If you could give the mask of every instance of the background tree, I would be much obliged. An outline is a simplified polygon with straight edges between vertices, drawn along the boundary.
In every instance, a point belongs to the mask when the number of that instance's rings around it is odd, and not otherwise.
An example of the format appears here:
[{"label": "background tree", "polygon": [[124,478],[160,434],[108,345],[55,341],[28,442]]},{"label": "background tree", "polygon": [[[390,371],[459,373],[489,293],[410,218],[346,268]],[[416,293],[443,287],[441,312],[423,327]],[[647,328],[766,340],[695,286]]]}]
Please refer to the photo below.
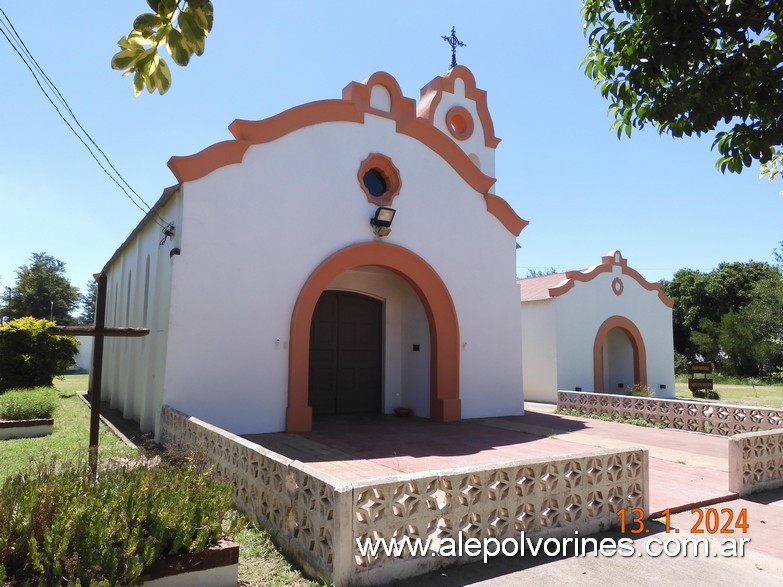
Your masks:
[{"label": "background tree", "polygon": [[30,265],[23,265],[17,271],[16,285],[11,289],[10,306],[10,318],[18,318],[29,316],[39,319],[53,319],[57,324],[64,325],[75,323],[71,315],[79,301],[78,291],[65,276],[65,263],[43,252],[32,254]]},{"label": "background tree", "polygon": [[777,148],[783,145],[783,78],[780,73],[783,62],[782,18],[783,3],[779,0],[585,0],[582,11],[590,48],[583,62],[584,70],[608,100],[618,137],[650,124],[660,132],[677,137],[703,134],[721,128],[713,141],[720,154],[716,164],[723,171],[739,172],[756,160],[763,164],[762,171],[773,177],[781,172],[781,154]]},{"label": "background tree", "polygon": [[142,14],[135,19],[130,33],[122,37],[118,42],[120,49],[113,57],[111,62],[112,68],[123,71],[123,75],[133,75],[133,88],[137,97],[145,87],[150,94],[157,90],[162,95],[169,89],[171,82],[171,73],[166,60],[160,50],[164,45],[175,63],[181,66],[186,66],[193,54],[200,55],[204,52],[206,37],[213,27],[213,9],[212,2],[205,0],[146,0],[153,12]]},{"label": "background tree", "polygon": [[557,269],[553,267],[542,269],[528,269],[527,273],[525,278],[532,278],[544,276],[549,275],[553,275],[559,273]]},{"label": "background tree", "polygon": [[85,293],[80,294],[79,298],[82,310],[78,320],[83,324],[93,324],[95,320],[95,312],[97,300],[97,283],[94,279],[87,282],[85,289]]},{"label": "background tree", "polygon": [[4,285],[0,280],[0,325],[10,320],[9,312],[10,310],[10,306],[11,290],[10,286]]},{"label": "background tree", "polygon": [[765,263],[751,261],[746,263],[721,263],[716,270],[708,273],[685,269],[676,272],[672,280],[663,282],[664,291],[676,302],[673,310],[674,350],[691,360],[701,358],[714,362],[722,369],[740,375],[760,375],[774,370],[783,363],[783,276],[778,268]]}]

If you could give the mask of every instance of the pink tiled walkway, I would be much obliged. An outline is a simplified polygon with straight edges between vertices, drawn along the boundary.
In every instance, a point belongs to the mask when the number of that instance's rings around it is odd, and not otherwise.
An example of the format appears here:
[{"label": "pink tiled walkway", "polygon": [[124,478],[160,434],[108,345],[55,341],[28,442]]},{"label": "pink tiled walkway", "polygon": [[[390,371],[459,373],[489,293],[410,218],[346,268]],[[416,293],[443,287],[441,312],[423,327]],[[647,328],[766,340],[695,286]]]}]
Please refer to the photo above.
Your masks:
[{"label": "pink tiled walkway", "polygon": [[288,457],[307,463],[315,469],[347,482],[385,477],[403,472],[417,472],[504,463],[517,460],[587,452],[596,448],[617,448],[642,445],[650,450],[650,504],[652,514],[669,508],[675,511],[698,504],[729,500],[737,497],[728,491],[727,457],[729,444],[726,438],[671,430],[664,430],[560,415],[529,409],[524,416],[471,420],[454,423],[436,423],[416,418],[397,418],[393,416],[337,417],[316,420],[313,432],[303,434],[271,434],[251,435],[247,438]]},{"label": "pink tiled walkway", "polygon": [[471,421],[451,423],[436,423],[417,418],[397,418],[393,416],[373,416],[361,418],[337,417],[315,421],[313,432],[301,434],[272,434],[250,435],[247,438],[281,454],[307,463],[317,469],[346,481],[390,476],[395,474],[504,463],[520,459],[589,452],[588,447],[563,440],[547,438],[524,432],[510,431]]},{"label": "pink tiled walkway", "polygon": [[545,431],[556,434],[554,438],[606,448],[639,445],[646,447],[650,453],[650,505],[652,514],[668,508],[673,510],[688,508],[694,504],[722,501],[735,498],[735,494],[728,491],[728,438],[673,430],[641,427],[629,424],[622,424],[595,419],[558,415],[528,408],[524,416],[501,418],[502,422],[515,423],[521,429]]}]

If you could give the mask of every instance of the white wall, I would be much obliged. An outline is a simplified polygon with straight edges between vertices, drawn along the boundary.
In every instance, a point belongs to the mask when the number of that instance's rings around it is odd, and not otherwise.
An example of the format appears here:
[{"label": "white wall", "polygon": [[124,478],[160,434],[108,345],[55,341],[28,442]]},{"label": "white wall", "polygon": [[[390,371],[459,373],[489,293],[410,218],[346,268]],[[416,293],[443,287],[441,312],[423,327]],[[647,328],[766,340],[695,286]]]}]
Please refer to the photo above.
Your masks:
[{"label": "white wall", "polygon": [[91,369],[93,342],[94,338],[85,336],[75,337],[75,338],[79,344],[79,350],[75,360],[75,366],[73,369],[83,372],[89,372]]},{"label": "white wall", "polygon": [[[672,324],[672,310],[661,301],[656,292],[647,290],[631,277],[622,274],[619,266],[613,266],[614,271],[600,274],[588,282],[576,282],[573,289],[554,299],[556,306],[556,325],[559,354],[558,367],[558,388],[563,389],[573,389],[579,387],[586,391],[594,389],[593,372],[593,347],[598,330],[604,321],[613,315],[624,316],[636,325],[640,332],[646,349],[647,363],[647,385],[660,397],[674,397],[674,378]],[[620,277],[625,288],[619,297],[612,292],[611,285],[614,277]],[[660,384],[667,385],[665,390],[660,389]],[[616,391],[616,381],[613,388],[606,391]]]},{"label": "white wall", "polygon": [[522,343],[522,364],[524,401],[548,402],[552,404],[556,399],[556,392],[558,388],[557,373],[558,352],[557,347],[557,331],[555,327],[555,305],[552,300],[524,302],[521,306]]},{"label": "white wall", "polygon": [[455,142],[465,153],[471,156],[483,173],[495,178],[495,150],[486,146],[483,126],[478,114],[478,110],[475,102],[465,98],[465,84],[461,78],[456,78],[454,84],[454,93],[442,92],[440,101],[437,107],[433,120],[433,125],[447,135],[451,136],[446,123],[446,115],[451,108],[458,106],[464,107],[472,117],[474,124],[474,131],[469,138]]},{"label": "white wall", "polygon": [[[390,156],[401,173],[402,189],[392,206],[398,210],[390,236],[384,241],[403,246],[424,258],[439,274],[452,295],[460,323],[462,414],[465,418],[522,413],[518,286],[515,282],[515,239],[487,209],[483,196],[467,186],[454,169],[433,151],[413,138],[395,133],[395,121],[367,114],[365,124],[334,122],[303,128],[272,143],[250,146],[241,165],[228,165],[184,186],[182,255],[176,259],[164,400],[172,406],[238,433],[283,430],[287,396],[288,343],[291,313],[300,289],[314,269],[331,254],[351,244],[374,240],[368,221],[375,209],[360,189],[356,175],[360,163],[372,151]],[[202,336],[206,313],[209,317],[209,337]]]},{"label": "white wall", "polygon": [[[162,403],[167,344],[171,273],[178,256],[170,257],[170,251],[179,246],[179,230],[181,226],[181,199],[175,194],[158,213],[159,222],[173,222],[178,233],[161,245],[161,228],[154,222],[149,222],[128,245],[108,269],[106,325],[150,328],[150,335],[139,338],[118,338],[106,337],[104,344],[103,383],[103,396],[113,407],[121,410],[126,418],[137,420],[143,431],[156,431]],[[207,338],[202,331],[200,338]]]}]

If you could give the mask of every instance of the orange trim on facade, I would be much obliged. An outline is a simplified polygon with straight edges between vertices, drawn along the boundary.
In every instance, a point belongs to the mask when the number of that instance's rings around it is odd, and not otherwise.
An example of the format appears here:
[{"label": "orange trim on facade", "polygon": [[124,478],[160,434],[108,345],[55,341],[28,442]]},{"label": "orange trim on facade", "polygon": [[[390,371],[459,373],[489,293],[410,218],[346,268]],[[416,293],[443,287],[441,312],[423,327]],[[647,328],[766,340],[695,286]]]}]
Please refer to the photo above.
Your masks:
[{"label": "orange trim on facade", "polygon": [[[414,100],[404,96],[398,83],[393,76],[385,72],[380,71],[374,73],[362,82],[352,82],[343,89],[342,96],[343,100],[355,104],[359,112],[372,114],[388,118],[396,121],[398,130],[416,118],[416,104]],[[371,107],[371,98],[372,88],[376,85],[380,85],[388,91],[391,99],[391,106],[389,111],[382,110]]]},{"label": "orange trim on facade", "polygon": [[462,417],[459,390],[459,373],[460,359],[458,319],[451,295],[436,271],[419,256],[400,246],[377,242],[369,242],[349,246],[331,255],[316,268],[301,289],[292,313],[289,351],[288,406],[286,412],[286,432],[306,432],[312,429],[312,410],[308,404],[310,328],[316,303],[328,284],[337,276],[346,271],[361,266],[377,266],[391,270],[407,280],[419,296],[428,318],[431,342],[430,391],[430,419],[437,421],[457,421]]},{"label": "orange trim on facade", "polygon": [[364,117],[362,112],[357,110],[355,104],[341,100],[321,100],[297,106],[266,119],[255,121],[236,119],[228,126],[229,130],[236,139],[247,141],[253,144],[261,144],[273,141],[299,129],[317,124],[329,122],[348,122],[363,123]]},{"label": "orange trim on facade", "polygon": [[624,287],[622,280],[618,276],[611,282],[611,288],[614,294],[619,297],[623,293]]},{"label": "orange trim on facade", "polygon": [[445,120],[447,128],[452,136],[459,140],[466,140],[472,136],[474,129],[474,123],[472,115],[463,106],[453,106],[446,114]]},{"label": "orange trim on facade", "polygon": [[509,232],[518,237],[521,232],[529,223],[529,222],[519,217],[510,205],[503,199],[496,195],[487,193],[484,196],[486,202],[487,210],[497,218]]},{"label": "orange trim on facade", "polygon": [[[237,141],[224,141],[193,155],[171,157],[168,165],[180,183],[196,180],[227,164],[240,162],[249,145],[268,143],[302,128],[327,122],[349,122],[363,124],[366,113],[396,121],[397,131],[424,144],[449,164],[468,185],[480,194],[486,196],[496,180],[482,172],[469,157],[450,137],[433,126],[430,120],[417,115],[415,101],[403,96],[400,88],[393,76],[384,72],[377,72],[362,83],[353,82],[344,88],[342,100],[323,100],[301,105],[260,121],[235,120],[228,128]],[[464,79],[467,96],[476,102],[485,137],[491,136],[489,143],[493,148],[500,141],[494,137],[494,129],[486,104],[486,92],[476,89],[474,76],[466,67],[458,66],[440,78],[436,78],[426,88],[436,92],[422,99],[422,103],[427,102],[432,113],[440,99],[440,90],[453,91],[455,77]],[[391,105],[389,112],[370,106],[373,85],[381,85],[389,92]],[[487,208],[492,213],[510,206],[493,205]],[[505,221],[498,217],[505,226]]]},{"label": "orange trim on facade", "polygon": [[455,80],[458,78],[462,79],[465,87],[465,97],[475,102],[478,115],[483,129],[485,145],[489,148],[496,148],[501,140],[495,136],[493,122],[489,113],[486,91],[477,88],[475,78],[470,70],[466,66],[457,65],[445,74],[435,78],[422,89],[417,115],[433,124],[436,110],[441,100],[443,92],[454,93],[455,89]]},{"label": "orange trim on facade", "polygon": [[599,327],[594,343],[593,355],[594,377],[594,391],[603,393],[603,359],[602,348],[605,337],[613,328],[619,328],[625,332],[630,341],[633,352],[634,383],[647,386],[647,378],[646,349],[640,331],[632,321],[625,317],[616,315],[609,318]]},{"label": "orange trim on facade", "polygon": [[560,296],[572,289],[576,282],[588,282],[603,273],[611,273],[614,266],[620,266],[622,274],[630,277],[646,290],[657,292],[659,298],[667,307],[672,308],[674,304],[673,300],[664,293],[661,284],[647,281],[640,273],[629,267],[627,260],[616,250],[603,257],[601,263],[583,271],[569,271],[565,273],[567,281],[559,286],[549,289],[549,297],[555,297]]},{"label": "orange trim on facade", "polygon": [[[366,197],[368,202],[377,206],[390,206],[395,198],[400,192],[402,185],[399,171],[390,158],[382,154],[376,153],[371,153],[365,160],[361,162],[357,175],[359,185]],[[384,179],[387,189],[381,196],[373,196],[368,190],[364,182],[364,174],[373,169],[377,170]]]},{"label": "orange trim on facade", "polygon": [[180,182],[189,181],[202,177],[220,168],[231,164],[240,163],[251,143],[244,141],[235,141],[229,140],[214,144],[191,156],[174,156],[169,159],[168,166]]}]

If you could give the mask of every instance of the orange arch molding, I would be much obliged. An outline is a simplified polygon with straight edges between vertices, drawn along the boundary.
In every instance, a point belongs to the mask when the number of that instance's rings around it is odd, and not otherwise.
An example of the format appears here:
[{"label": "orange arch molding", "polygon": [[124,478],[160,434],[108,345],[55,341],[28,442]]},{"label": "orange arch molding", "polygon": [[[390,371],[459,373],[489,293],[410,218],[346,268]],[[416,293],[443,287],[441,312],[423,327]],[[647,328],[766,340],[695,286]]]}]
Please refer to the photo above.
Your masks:
[{"label": "orange arch molding", "polygon": [[647,380],[646,349],[640,331],[632,321],[625,317],[616,315],[607,319],[600,327],[595,339],[593,353],[594,377],[594,391],[603,393],[603,367],[602,346],[607,333],[614,328],[620,328],[627,334],[631,343],[633,355],[634,383],[647,386]]},{"label": "orange arch molding", "polygon": [[349,246],[333,254],[320,264],[310,276],[302,288],[295,304],[292,316],[289,349],[288,402],[286,414],[286,432],[306,432],[312,429],[312,410],[308,404],[309,362],[309,350],[311,321],[317,301],[329,282],[343,272],[361,266],[377,266],[389,269],[408,281],[420,298],[428,318],[431,344],[430,393],[430,419],[437,421],[457,421],[462,417],[459,393],[459,329],[457,316],[451,296],[441,278],[431,266],[419,256],[402,247],[385,243],[369,242]]}]

